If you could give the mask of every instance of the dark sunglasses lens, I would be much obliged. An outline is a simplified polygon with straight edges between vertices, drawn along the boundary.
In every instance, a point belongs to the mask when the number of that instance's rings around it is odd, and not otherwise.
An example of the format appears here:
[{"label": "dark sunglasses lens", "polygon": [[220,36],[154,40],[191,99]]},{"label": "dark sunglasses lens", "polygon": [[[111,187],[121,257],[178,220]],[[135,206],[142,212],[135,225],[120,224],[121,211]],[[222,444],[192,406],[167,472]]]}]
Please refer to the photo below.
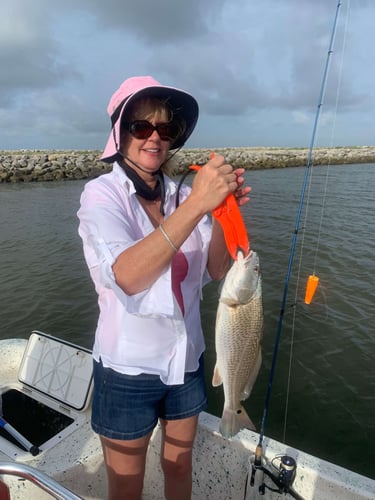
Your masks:
[{"label": "dark sunglasses lens", "polygon": [[172,140],[176,138],[177,136],[177,128],[174,124],[168,123],[170,124],[161,124],[156,126],[157,131],[159,135],[162,140]]},{"label": "dark sunglasses lens", "polygon": [[178,134],[178,130],[175,124],[172,123],[160,124],[153,126],[150,122],[141,120],[142,121],[135,121],[129,124],[129,131],[135,138],[140,139],[145,139],[151,136],[155,129],[162,140],[172,140],[176,138]]},{"label": "dark sunglasses lens", "polygon": [[130,124],[129,130],[130,132],[135,138],[140,139],[145,139],[151,136],[154,130],[154,128],[151,123],[150,123],[146,121],[135,121]]}]

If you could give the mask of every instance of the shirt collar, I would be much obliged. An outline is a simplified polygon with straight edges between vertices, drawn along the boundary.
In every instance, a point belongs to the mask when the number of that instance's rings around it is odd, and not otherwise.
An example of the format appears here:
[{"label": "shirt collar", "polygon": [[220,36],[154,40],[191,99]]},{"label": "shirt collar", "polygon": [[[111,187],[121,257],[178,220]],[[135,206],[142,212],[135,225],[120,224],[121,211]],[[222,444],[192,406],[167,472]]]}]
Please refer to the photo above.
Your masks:
[{"label": "shirt collar", "polygon": [[[129,194],[135,194],[136,191],[133,183],[128,177],[124,171],[118,163],[114,161],[113,168],[113,172],[128,189]],[[177,187],[176,183],[169,177],[164,174],[164,176],[166,193],[165,194],[166,198],[166,202],[176,193]]]}]

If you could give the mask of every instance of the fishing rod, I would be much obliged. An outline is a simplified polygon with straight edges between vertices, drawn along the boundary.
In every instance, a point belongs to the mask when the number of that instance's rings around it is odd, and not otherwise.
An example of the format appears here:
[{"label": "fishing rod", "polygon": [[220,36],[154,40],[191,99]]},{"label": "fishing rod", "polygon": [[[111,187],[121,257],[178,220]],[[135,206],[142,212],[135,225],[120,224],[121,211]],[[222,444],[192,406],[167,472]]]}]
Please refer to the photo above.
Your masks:
[{"label": "fishing rod", "polygon": [[[321,108],[322,108],[327,82],[330,62],[333,51],[333,47],[337,28],[337,23],[339,15],[339,11],[342,4],[342,0],[339,0],[337,4],[325,66],[320,91],[309,149],[306,168],[302,186],[300,198],[290,252],[281,305],[271,368],[267,389],[259,439],[252,465],[252,469],[250,485],[254,487],[256,474],[257,470],[269,475],[268,471],[262,466],[262,448],[266,424],[268,416],[270,399],[274,377],[279,346],[288,291],[291,272],[294,258],[295,250],[302,212],[306,189],[308,181],[312,160],[312,156]],[[318,278],[310,275],[307,287],[308,293],[305,298],[306,303],[311,300],[318,283]],[[259,488],[263,487],[260,484]]]},{"label": "fishing rod", "polygon": [[8,422],[0,415],[0,428],[2,428],[6,431],[20,444],[25,448],[25,450],[29,452],[34,456],[38,455],[40,453],[40,449],[37,446],[32,444],[28,439],[21,434]]},{"label": "fishing rod", "polygon": [[19,432],[4,418],[3,413],[3,409],[2,396],[0,393],[0,429],[3,429],[10,435],[24,448],[34,456],[40,453],[40,450],[37,446],[32,444],[28,439]]}]

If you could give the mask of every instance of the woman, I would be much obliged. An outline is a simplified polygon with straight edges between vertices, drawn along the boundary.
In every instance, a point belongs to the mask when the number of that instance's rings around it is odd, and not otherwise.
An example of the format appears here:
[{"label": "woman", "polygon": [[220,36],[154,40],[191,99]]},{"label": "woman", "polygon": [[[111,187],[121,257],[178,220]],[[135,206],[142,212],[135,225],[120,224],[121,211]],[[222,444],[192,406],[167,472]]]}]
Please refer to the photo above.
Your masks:
[{"label": "woman", "polygon": [[204,342],[200,320],[199,305],[203,285],[212,279],[222,279],[230,266],[230,257],[227,251],[221,226],[213,219],[212,225],[207,214],[221,203],[229,193],[235,193],[240,205],[247,202],[250,188],[243,187],[243,169],[234,170],[221,155],[214,157],[195,174],[191,189],[184,185],[178,190],[174,181],[166,175],[167,163],[172,151],[181,148],[194,129],[198,116],[198,105],[192,96],[181,90],[161,85],[151,77],[136,77],[125,80],[112,97],[108,107],[113,127],[101,160],[115,163],[111,172],[87,183],[81,198],[79,234],[82,238],[85,257],[97,292],[100,312],[93,351],[94,363],[94,391],[92,417],[93,430],[100,435],[108,477],[109,499],[140,499],[142,493],[147,448],[153,429],[160,422],[162,435],[161,464],[165,479],[165,498],[170,499],[190,499],[192,486],[192,451],[199,414],[206,406],[203,364]]}]

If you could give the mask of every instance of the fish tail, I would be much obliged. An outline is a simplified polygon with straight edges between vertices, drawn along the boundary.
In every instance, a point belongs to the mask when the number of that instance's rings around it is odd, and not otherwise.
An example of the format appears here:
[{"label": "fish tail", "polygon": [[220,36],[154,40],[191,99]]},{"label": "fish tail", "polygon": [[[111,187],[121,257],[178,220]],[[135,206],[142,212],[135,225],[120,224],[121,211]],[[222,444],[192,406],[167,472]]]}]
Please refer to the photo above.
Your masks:
[{"label": "fish tail", "polygon": [[237,410],[233,410],[226,408],[224,408],[219,430],[223,437],[229,438],[234,436],[242,429],[247,428],[252,430],[256,429],[254,424],[249,417],[245,409],[241,404]]}]

